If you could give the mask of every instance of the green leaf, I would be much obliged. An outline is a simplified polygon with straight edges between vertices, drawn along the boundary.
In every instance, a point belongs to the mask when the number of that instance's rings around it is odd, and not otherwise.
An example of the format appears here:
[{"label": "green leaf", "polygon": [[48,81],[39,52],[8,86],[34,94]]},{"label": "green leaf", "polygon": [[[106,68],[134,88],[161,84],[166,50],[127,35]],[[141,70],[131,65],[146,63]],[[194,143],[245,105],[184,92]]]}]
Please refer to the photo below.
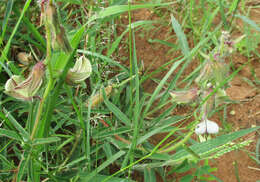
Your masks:
[{"label": "green leaf", "polygon": [[[35,39],[36,40],[41,44],[41,50],[45,52],[46,50],[45,51],[46,46],[46,42],[44,38],[39,32],[36,27],[32,24],[28,18],[24,16],[22,20],[22,21],[26,26],[29,31]],[[14,12],[16,15],[17,17],[20,13],[19,12],[19,9],[18,8],[14,8]]]},{"label": "green leaf", "polygon": [[107,94],[103,93],[104,101],[105,104],[111,112],[113,112],[114,115],[125,124],[128,126],[131,126],[131,120],[116,106],[108,100],[106,95]]},{"label": "green leaf", "polygon": [[242,15],[235,15],[235,17],[237,17],[244,21],[246,23],[251,26],[258,31],[260,31],[260,27],[253,21],[246,17]]},{"label": "green leaf", "polygon": [[[128,26],[124,32],[119,36],[116,39],[112,44],[111,46],[107,52],[107,56],[110,57],[116,49],[117,47],[118,49],[119,44],[124,36],[129,30],[129,24]],[[151,24],[155,23],[157,21],[138,21],[136,22],[135,22],[131,24],[131,28],[133,29],[139,26]]]},{"label": "green leaf", "polygon": [[[1,34],[2,39],[4,39],[7,26],[8,22],[12,9],[14,1],[15,0],[8,0],[6,9],[4,19],[2,25],[2,36]],[[1,45],[1,41],[0,43]]]},{"label": "green leaf", "polygon": [[[190,146],[190,149],[203,158],[208,157],[215,153],[218,148],[230,142],[248,134],[257,130],[260,128],[260,125],[259,127],[249,128],[250,129],[245,129],[231,133],[225,135],[219,136],[215,138],[202,143],[198,143]],[[133,168],[140,169],[147,167],[151,167],[149,168],[156,167],[160,167],[168,165],[172,165],[177,164],[187,159],[191,159],[191,160],[195,159],[193,157],[190,153],[183,149],[181,149],[174,154],[165,159],[165,162],[161,162],[145,164],[137,165]]]},{"label": "green leaf", "polygon": [[80,0],[58,0],[56,1],[67,3],[81,5],[82,3],[82,1]]},{"label": "green leaf", "polygon": [[[89,20],[87,23],[88,24],[93,21],[97,19],[104,18],[109,16],[126,12],[129,10],[129,6],[127,5],[116,5],[105,8],[105,9],[100,11],[97,15],[93,15]],[[130,7],[130,11],[138,9],[147,8],[149,8],[159,6],[168,6],[176,2],[172,2],[170,3],[156,3],[152,4],[152,3],[147,4],[131,5]]]},{"label": "green leaf", "polygon": [[6,157],[1,154],[0,153],[0,158],[1,164],[3,164],[10,169],[12,169],[16,167],[7,159],[6,158]]},{"label": "green leaf", "polygon": [[144,170],[144,182],[156,182],[156,177],[154,169],[146,168]]},{"label": "green leaf", "polygon": [[[224,135],[219,136],[215,138],[202,143],[198,143],[191,146],[190,147],[194,152],[201,156],[206,155],[210,155],[211,153],[209,152],[223,145],[236,139],[254,131],[255,131],[260,128],[260,127],[255,127],[253,128],[245,129],[231,133]],[[180,159],[187,158],[185,157],[191,156],[191,154],[183,149],[177,152],[172,157],[174,162],[175,160],[177,161]]]},{"label": "green leaf", "polygon": [[115,161],[123,155],[126,153],[123,151],[119,151],[107,160],[101,164],[101,165],[92,172],[86,176],[85,177],[83,176],[80,177],[80,181],[84,182],[82,181],[86,182],[90,180],[92,181],[94,177],[94,180],[99,172],[100,172]]},{"label": "green leaf", "polygon": [[50,137],[46,138],[37,138],[33,140],[33,145],[40,145],[45,144],[52,143],[60,141],[60,138],[58,137]]},{"label": "green leaf", "polygon": [[2,129],[0,129],[0,136],[3,136],[13,139],[20,141],[21,139],[19,135],[15,132],[10,130]]},{"label": "green leaf", "polygon": [[20,162],[19,167],[19,172],[18,170],[16,181],[18,182],[22,181],[22,178],[24,174],[25,168],[27,168],[28,163],[30,158],[31,158],[31,153],[29,151],[25,151]]},{"label": "green leaf", "polygon": [[[11,113],[7,111],[7,110],[3,108],[3,112],[4,112],[6,118],[8,118],[8,119],[13,126],[17,129],[23,138],[24,141],[28,141],[30,140],[30,136],[28,132],[19,124],[11,114]],[[0,115],[1,118],[3,116],[1,115]]]},{"label": "green leaf", "polygon": [[[14,36],[17,31],[20,24],[24,15],[28,8],[32,0],[27,0],[24,6],[20,16],[16,24],[8,41],[2,52],[0,59],[0,62],[4,63],[4,62],[7,58],[7,54],[9,51],[11,44],[12,40]],[[0,73],[2,68],[1,64],[0,63]]]},{"label": "green leaf", "polygon": [[171,15],[171,20],[173,28],[178,38],[180,46],[181,46],[182,54],[183,52],[184,56],[188,56],[189,54],[189,50],[190,52],[188,44],[187,39],[180,25],[177,20],[176,20],[172,14]]},{"label": "green leaf", "polygon": [[189,174],[187,175],[186,175],[180,179],[180,182],[191,182],[193,178],[193,176]]},{"label": "green leaf", "polygon": [[[116,177],[111,177],[113,178],[110,178],[109,182],[135,182],[133,180],[120,178]],[[94,177],[96,178],[91,179],[91,182],[101,182],[107,178],[109,176],[101,175],[98,174]]]}]

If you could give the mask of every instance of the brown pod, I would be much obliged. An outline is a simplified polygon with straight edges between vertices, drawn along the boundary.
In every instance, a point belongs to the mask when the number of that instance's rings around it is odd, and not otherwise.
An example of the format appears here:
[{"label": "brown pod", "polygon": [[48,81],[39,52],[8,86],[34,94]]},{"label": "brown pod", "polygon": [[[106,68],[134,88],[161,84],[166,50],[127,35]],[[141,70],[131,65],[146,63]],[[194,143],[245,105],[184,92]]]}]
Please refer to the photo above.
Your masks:
[{"label": "brown pod", "polygon": [[[89,99],[88,100],[86,104],[86,107],[90,106],[89,105],[90,100],[92,100],[91,108],[93,108],[97,106],[104,101],[104,96],[103,98],[102,90],[99,91],[99,92]],[[107,97],[108,95],[108,98],[111,94],[113,89],[113,87],[114,86],[110,85],[105,88],[105,93]]]}]

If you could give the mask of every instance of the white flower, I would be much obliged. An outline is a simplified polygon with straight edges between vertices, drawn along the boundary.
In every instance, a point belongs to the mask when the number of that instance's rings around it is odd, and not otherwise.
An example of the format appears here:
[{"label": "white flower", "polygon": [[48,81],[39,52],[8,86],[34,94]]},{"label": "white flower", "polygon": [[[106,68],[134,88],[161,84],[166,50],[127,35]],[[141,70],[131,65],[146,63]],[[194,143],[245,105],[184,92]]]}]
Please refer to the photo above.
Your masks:
[{"label": "white flower", "polygon": [[91,75],[92,71],[92,67],[90,62],[85,56],[81,56],[81,57],[77,59],[75,64],[74,67],[69,70],[66,78],[66,82],[69,84],[77,84],[84,81],[86,79]]},{"label": "white flower", "polygon": [[42,81],[45,71],[45,65],[42,63],[44,62],[38,62],[33,68],[30,74],[27,79],[21,78],[23,77],[16,75],[14,75],[6,82],[5,87],[5,93],[17,99],[19,99],[25,101],[31,101],[33,97],[39,89],[42,83]]},{"label": "white flower", "polygon": [[196,126],[195,131],[196,134],[199,135],[207,133],[210,134],[215,134],[219,132],[219,128],[218,124],[210,120],[206,119],[203,120],[203,121]]}]

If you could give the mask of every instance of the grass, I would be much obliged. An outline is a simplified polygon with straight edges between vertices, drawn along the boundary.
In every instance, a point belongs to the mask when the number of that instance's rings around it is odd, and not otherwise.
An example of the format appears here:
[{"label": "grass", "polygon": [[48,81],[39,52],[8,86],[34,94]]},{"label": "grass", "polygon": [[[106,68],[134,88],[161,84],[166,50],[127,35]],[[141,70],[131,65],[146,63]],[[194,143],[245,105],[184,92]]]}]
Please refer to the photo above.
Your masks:
[{"label": "grass", "polygon": [[[184,175],[181,180],[188,181],[195,179],[222,181],[211,173],[216,170],[210,167],[208,161],[217,158],[228,152],[247,146],[251,141],[230,143],[260,128],[256,127],[236,131],[224,130],[207,141],[201,142],[194,136],[194,129],[200,121],[200,108],[238,73],[245,65],[235,69],[206,97],[184,115],[172,115],[179,106],[171,100],[169,91],[181,89],[181,84],[185,84],[187,89],[193,84],[204,64],[205,57],[216,47],[222,30],[236,31],[245,36],[236,46],[236,51],[248,58],[249,65],[253,58],[260,58],[256,48],[259,42],[259,25],[248,17],[250,9],[244,0],[222,1],[174,1],[168,2],[161,0],[136,3],[126,0],[96,1],[87,2],[79,0],[58,0],[60,21],[64,26],[73,51],[51,50],[51,33],[46,25],[39,25],[39,19],[30,17],[34,15],[39,17],[40,11],[35,2],[28,0],[24,2],[9,0],[5,3],[1,2],[1,26],[0,43],[1,47],[0,68],[0,121],[0,181],[135,181],[133,173],[137,173],[145,181],[155,181],[158,174],[166,182],[169,174],[194,170],[195,166],[200,165],[192,175]],[[28,77],[28,72],[17,62],[15,48],[19,51],[32,52],[40,59],[45,61],[47,70],[41,87],[37,94],[41,99],[34,98],[32,102],[18,100],[4,93],[6,81],[14,74]],[[150,38],[146,39],[152,44],[169,47],[168,55],[173,55],[172,60],[167,61],[150,71],[145,68],[144,72],[138,52],[136,38],[140,35],[154,35],[161,30],[153,27],[166,28],[171,38],[163,40]],[[75,86],[66,85],[66,74],[80,55],[84,55],[91,61],[92,73],[89,79]],[[134,21],[133,12],[148,9],[155,14],[159,20],[146,20]],[[222,128],[230,128],[226,111],[228,104],[214,109],[212,113],[218,113],[224,108],[223,117]],[[152,80],[158,85],[149,92],[145,91],[144,82]],[[194,63],[195,59],[201,64],[189,73],[184,72]],[[249,26],[236,27],[236,21],[242,21]],[[246,81],[257,85],[259,81],[253,71],[254,81]],[[163,139],[152,142],[156,135],[162,135]],[[120,52],[122,49],[128,61],[124,61]],[[164,75],[160,80],[153,76],[159,73]],[[167,166],[171,166],[169,173],[165,170]],[[257,151],[255,159],[259,162]],[[204,165],[198,162],[204,160]],[[120,24],[125,21],[129,24]]]}]

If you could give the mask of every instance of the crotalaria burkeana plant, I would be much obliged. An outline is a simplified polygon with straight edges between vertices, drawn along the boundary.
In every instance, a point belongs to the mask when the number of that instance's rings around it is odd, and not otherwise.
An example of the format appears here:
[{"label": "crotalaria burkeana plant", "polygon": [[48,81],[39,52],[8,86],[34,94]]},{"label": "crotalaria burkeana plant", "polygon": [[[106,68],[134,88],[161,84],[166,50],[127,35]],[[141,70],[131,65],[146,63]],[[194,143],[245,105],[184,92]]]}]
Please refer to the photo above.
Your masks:
[{"label": "crotalaria burkeana plant", "polygon": [[218,87],[219,87],[221,83],[224,79],[228,77],[229,69],[229,65],[226,61],[226,58],[232,54],[233,50],[234,42],[232,41],[229,32],[223,31],[219,39],[219,45],[210,53],[203,66],[200,73],[195,81],[198,87],[197,89],[192,88],[192,89],[184,91],[171,91],[170,94],[172,96],[172,100],[178,104],[185,104],[196,101],[199,103],[204,102],[200,107],[201,122],[196,126],[195,131],[196,135],[209,134],[217,134],[219,131],[219,127],[217,123],[208,119],[210,112],[214,110],[218,104],[221,104],[223,100],[223,97],[227,97],[225,90],[226,86],[220,87],[216,92],[212,94],[213,90]]},{"label": "crotalaria burkeana plant", "polygon": [[[32,68],[30,74],[25,79],[23,75],[14,75],[6,82],[4,91],[7,95],[28,103],[30,104],[33,109],[28,117],[35,116],[28,121],[32,122],[27,126],[30,126],[25,142],[22,146],[25,146],[23,155],[20,160],[20,163],[15,171],[17,171],[17,174],[13,181],[20,181],[23,179],[24,167],[30,162],[31,167],[28,167],[34,175],[31,181],[40,181],[40,175],[41,167],[37,161],[42,160],[42,153],[34,154],[32,156],[32,149],[37,150],[35,151],[42,149],[40,145],[36,145],[37,139],[46,137],[47,138],[49,134],[50,123],[57,99],[60,91],[63,86],[67,87],[66,82],[71,85],[79,84],[83,82],[91,75],[92,69],[90,61],[86,57],[82,56],[75,60],[75,65],[69,63],[74,61],[75,48],[79,45],[80,40],[79,38],[75,44],[74,40],[74,48],[72,48],[71,44],[66,34],[66,32],[59,18],[58,8],[53,0],[40,0],[38,2],[40,6],[42,23],[44,24],[46,41],[46,55],[43,60],[36,63]],[[61,69],[54,69],[51,61],[54,50],[56,55],[66,55],[66,60],[61,58],[53,61],[64,63]],[[29,62],[28,67],[33,63]],[[41,99],[33,99],[37,97]],[[70,69],[70,64],[73,67]],[[40,92],[41,89],[44,92]],[[80,34],[82,37],[83,33]],[[26,133],[27,131],[22,130]]]}]

